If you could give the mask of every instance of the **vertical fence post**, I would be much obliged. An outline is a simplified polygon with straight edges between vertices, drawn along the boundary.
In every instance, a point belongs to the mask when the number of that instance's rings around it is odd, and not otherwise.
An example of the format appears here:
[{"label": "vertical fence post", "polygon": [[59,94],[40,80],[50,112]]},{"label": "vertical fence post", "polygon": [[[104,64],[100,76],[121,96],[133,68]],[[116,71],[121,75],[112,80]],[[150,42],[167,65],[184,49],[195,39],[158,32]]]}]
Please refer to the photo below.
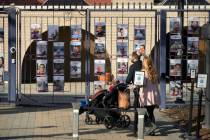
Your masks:
[{"label": "vertical fence post", "polygon": [[[205,47],[206,45],[206,73],[208,73],[208,76],[207,81],[210,81],[210,50],[209,46],[210,44],[210,40],[207,40],[206,43]],[[210,102],[206,100],[205,107],[205,127],[210,128]],[[208,99],[210,99],[210,88],[208,85],[207,87],[206,94]],[[209,24],[210,22],[210,11],[208,12],[209,18]]]},{"label": "vertical fence post", "polygon": [[90,95],[90,11],[88,8],[86,11],[86,63],[85,67],[86,75],[86,84],[85,89],[86,95],[85,93],[86,102],[88,102],[88,99]]},{"label": "vertical fence post", "polygon": [[138,113],[138,134],[137,132],[138,136],[137,134],[137,140],[144,140],[144,121],[145,109],[141,108],[139,108],[137,109]]},{"label": "vertical fence post", "polygon": [[72,119],[73,123],[73,134],[72,132],[73,136],[73,140],[79,140],[79,107],[80,107],[79,103],[73,103],[73,121]]},{"label": "vertical fence post", "polygon": [[[8,101],[11,102],[15,102],[16,100],[16,63],[15,65],[16,58],[14,58],[16,56],[11,56],[17,53],[16,52],[12,52],[12,48],[15,48],[16,50],[16,11],[15,7],[10,7],[7,9],[8,17],[8,36],[9,40],[8,45],[9,43],[8,50],[8,71],[9,75],[8,82],[8,91],[9,89],[8,96]],[[13,62],[12,60],[13,59]]]},{"label": "vertical fence post", "polygon": [[165,10],[161,10],[160,13],[160,26],[161,24],[160,29],[160,56],[159,54],[160,58],[159,58],[160,60],[160,85],[161,101],[160,108],[165,108],[166,104],[165,106],[166,100],[166,12]]}]

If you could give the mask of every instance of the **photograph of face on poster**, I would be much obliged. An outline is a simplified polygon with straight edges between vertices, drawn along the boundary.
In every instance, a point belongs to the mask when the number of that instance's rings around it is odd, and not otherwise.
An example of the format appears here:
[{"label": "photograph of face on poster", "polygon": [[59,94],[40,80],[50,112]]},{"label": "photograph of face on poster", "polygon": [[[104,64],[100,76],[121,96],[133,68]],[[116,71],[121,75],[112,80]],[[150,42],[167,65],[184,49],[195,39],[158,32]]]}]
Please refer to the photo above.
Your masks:
[{"label": "photograph of face on poster", "polygon": [[38,92],[47,92],[48,90],[48,77],[37,77],[37,88]]},{"label": "photograph of face on poster", "polygon": [[73,58],[81,58],[81,42],[77,41],[72,41],[70,44],[70,55],[71,53],[70,57]]},{"label": "photograph of face on poster", "polygon": [[96,75],[100,75],[105,74],[105,60],[94,60],[94,74]]},{"label": "photograph of face on poster", "polygon": [[64,42],[54,42],[53,45],[53,54],[54,58],[64,58]]},{"label": "photograph of face on poster", "polygon": [[64,75],[64,59],[54,59],[53,62],[53,74],[56,75]]},{"label": "photograph of face on poster", "polygon": [[170,59],[170,76],[181,76],[182,72],[181,74],[182,70],[181,63],[181,59]]},{"label": "photograph of face on poster", "polygon": [[117,38],[120,39],[127,39],[128,37],[128,25],[126,24],[118,24],[117,27]]},{"label": "photograph of face on poster", "polygon": [[94,53],[95,58],[105,58],[105,37],[99,37],[95,40],[95,44]]},{"label": "photograph of face on poster", "polygon": [[37,40],[41,40],[41,28],[40,24],[31,24],[31,39]]},{"label": "photograph of face on poster", "polygon": [[37,57],[46,58],[47,58],[47,41],[37,41],[36,44],[36,53]]},{"label": "photograph of face on poster", "polygon": [[144,52],[142,53],[145,53],[145,48],[146,50],[145,45],[145,40],[135,40],[134,43],[134,50],[137,51],[138,51],[138,50],[143,48],[142,52],[143,50]]},{"label": "photograph of face on poster", "polygon": [[57,25],[48,25],[48,40],[51,41],[58,41],[59,37],[59,26]]},{"label": "photograph of face on poster", "polygon": [[117,74],[127,74],[128,70],[128,59],[126,58],[117,58]]},{"label": "photograph of face on poster", "polygon": [[180,56],[183,54],[183,49],[184,47],[182,42],[181,35],[171,35],[170,38],[170,53],[175,53],[175,55]]},{"label": "photograph of face on poster", "polygon": [[190,54],[198,54],[199,48],[199,37],[188,37],[187,46],[187,53]]},{"label": "photograph of face on poster", "polygon": [[176,34],[181,33],[181,22],[180,18],[170,18],[170,33],[172,34]]},{"label": "photograph of face on poster", "polygon": [[198,60],[197,59],[193,59],[191,60],[187,60],[187,73],[189,77],[190,75],[190,70],[192,69],[196,70],[196,75],[198,72]]},{"label": "photograph of face on poster", "polygon": [[70,64],[70,78],[81,78],[81,61],[71,61]]},{"label": "photograph of face on poster", "polygon": [[98,37],[105,37],[106,35],[106,26],[105,22],[96,22],[95,25],[95,36]]},{"label": "photograph of face on poster", "polygon": [[105,89],[105,82],[103,81],[94,81],[94,93],[96,93],[100,91]]},{"label": "photograph of face on poster", "polygon": [[0,69],[3,69],[4,67],[4,57],[0,57]]},{"label": "photograph of face on poster", "polygon": [[81,40],[82,34],[82,30],[81,25],[74,25],[70,26],[71,28],[71,39],[74,40]]},{"label": "photograph of face on poster", "polygon": [[135,37],[134,39],[137,40],[145,40],[145,26],[141,25],[135,25],[134,29]]},{"label": "photograph of face on poster", "polygon": [[36,63],[36,67],[37,71],[36,69],[36,75],[39,76],[46,76],[47,74],[47,60],[37,60]]},{"label": "photograph of face on poster", "polygon": [[0,42],[3,42],[4,40],[4,29],[0,27]]},{"label": "photograph of face on poster", "polygon": [[181,85],[181,81],[179,80],[175,80],[177,81],[170,81],[170,95],[173,97],[181,97],[182,91]]},{"label": "photograph of face on poster", "polygon": [[64,90],[64,76],[53,76],[53,91],[58,92],[63,92]]},{"label": "photograph of face on poster", "polygon": [[188,34],[190,34],[199,35],[200,33],[200,25],[199,18],[197,17],[191,17],[189,18],[188,29]]},{"label": "photograph of face on poster", "polygon": [[127,57],[128,55],[128,40],[117,40],[117,56],[123,57]]}]

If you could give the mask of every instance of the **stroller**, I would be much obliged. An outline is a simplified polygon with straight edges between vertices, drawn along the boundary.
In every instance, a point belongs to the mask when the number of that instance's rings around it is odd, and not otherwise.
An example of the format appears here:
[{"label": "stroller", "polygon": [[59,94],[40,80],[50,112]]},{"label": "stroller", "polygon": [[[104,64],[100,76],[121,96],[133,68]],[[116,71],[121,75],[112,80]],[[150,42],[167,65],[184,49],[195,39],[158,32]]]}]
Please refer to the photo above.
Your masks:
[{"label": "stroller", "polygon": [[94,95],[89,98],[89,100],[88,104],[84,104],[86,103],[82,101],[79,113],[81,114],[85,112],[86,112],[86,118],[85,120],[86,124],[91,124],[93,123],[93,119],[89,116],[92,114],[94,115],[96,119],[95,120],[97,124],[104,123],[105,127],[109,129],[111,129],[115,126],[119,128],[125,128],[129,126],[130,124],[130,117],[123,112],[124,109],[128,109],[126,108],[118,108],[118,97],[120,92],[125,94],[128,95],[128,89],[126,84],[123,83],[117,84],[113,89],[111,93],[110,93],[106,90],[102,90],[98,92]]}]

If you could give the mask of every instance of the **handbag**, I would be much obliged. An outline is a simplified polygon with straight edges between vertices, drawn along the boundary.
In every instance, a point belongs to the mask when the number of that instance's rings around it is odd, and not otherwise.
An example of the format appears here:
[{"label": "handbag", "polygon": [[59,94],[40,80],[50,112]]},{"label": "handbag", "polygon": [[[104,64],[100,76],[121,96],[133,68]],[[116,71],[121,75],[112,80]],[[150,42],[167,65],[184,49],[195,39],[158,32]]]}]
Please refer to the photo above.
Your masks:
[{"label": "handbag", "polygon": [[123,91],[119,91],[118,94],[118,107],[122,109],[128,109],[130,106],[130,90],[127,90]]}]

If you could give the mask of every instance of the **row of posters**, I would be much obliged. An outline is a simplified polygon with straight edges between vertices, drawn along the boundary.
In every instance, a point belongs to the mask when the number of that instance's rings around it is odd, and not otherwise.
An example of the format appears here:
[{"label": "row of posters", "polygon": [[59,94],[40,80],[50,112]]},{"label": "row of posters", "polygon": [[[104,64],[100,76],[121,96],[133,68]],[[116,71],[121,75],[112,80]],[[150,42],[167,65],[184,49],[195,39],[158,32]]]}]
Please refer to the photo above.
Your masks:
[{"label": "row of posters", "polygon": [[3,56],[4,52],[3,54],[4,50],[4,46],[3,48],[4,44],[3,45],[4,40],[4,28],[0,27],[0,48],[1,46],[0,51],[0,91],[3,91],[4,89],[4,54]]},{"label": "row of posters", "polygon": [[94,56],[95,60],[94,61],[94,92],[96,93],[101,90],[105,88],[105,69],[106,63],[105,59],[106,55],[106,26],[105,22],[99,22],[95,23],[95,35],[96,39],[95,39]]}]

